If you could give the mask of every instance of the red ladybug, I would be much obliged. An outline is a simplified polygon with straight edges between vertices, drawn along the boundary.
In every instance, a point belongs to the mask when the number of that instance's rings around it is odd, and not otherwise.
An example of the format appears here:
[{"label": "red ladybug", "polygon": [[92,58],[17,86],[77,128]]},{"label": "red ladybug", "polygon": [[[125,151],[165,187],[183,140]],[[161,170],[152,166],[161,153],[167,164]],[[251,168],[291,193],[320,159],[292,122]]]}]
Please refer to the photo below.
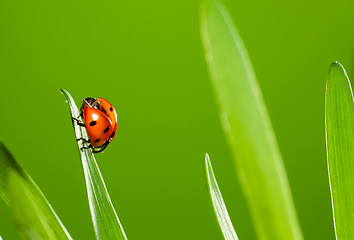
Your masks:
[{"label": "red ladybug", "polygon": [[86,127],[87,132],[89,137],[89,141],[85,139],[79,139],[91,144],[87,147],[92,149],[94,153],[98,153],[103,151],[114,138],[116,133],[117,125],[117,115],[115,110],[111,104],[106,100],[102,98],[87,98],[83,100],[81,108],[81,116],[84,120],[84,125],[76,119],[73,119],[77,121],[78,125]]}]

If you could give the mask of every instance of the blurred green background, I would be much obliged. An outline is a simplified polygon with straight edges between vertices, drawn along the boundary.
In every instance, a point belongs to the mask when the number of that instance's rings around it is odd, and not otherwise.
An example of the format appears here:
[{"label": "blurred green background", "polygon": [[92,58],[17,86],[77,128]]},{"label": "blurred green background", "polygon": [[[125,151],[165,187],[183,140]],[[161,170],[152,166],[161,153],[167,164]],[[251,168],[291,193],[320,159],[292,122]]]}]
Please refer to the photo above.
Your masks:
[{"label": "blurred green background", "polygon": [[[210,154],[216,176],[234,225],[240,239],[256,239],[246,204],[235,175],[230,153],[218,117],[218,111],[207,72],[199,31],[199,0],[164,1],[160,0],[146,1],[30,1],[16,0],[12,1],[0,1],[0,70],[2,115],[0,125],[0,137],[40,187],[74,239],[94,239],[83,173],[67,106],[58,88],[64,88],[70,92],[79,105],[84,97],[102,97],[108,99],[118,111],[119,124],[116,138],[103,154],[96,156],[114,205],[129,239],[222,239],[207,192],[202,163],[206,152]],[[345,66],[350,78],[353,73],[354,34],[353,1],[306,1],[286,2],[278,0],[260,0],[240,1],[224,0],[225,4],[234,19],[252,60],[277,137],[283,157],[303,233],[306,239],[334,239],[331,206],[327,175],[324,130],[324,102],[325,80],[331,62],[338,60]],[[18,239],[9,208],[0,200],[0,233],[4,239]]]}]

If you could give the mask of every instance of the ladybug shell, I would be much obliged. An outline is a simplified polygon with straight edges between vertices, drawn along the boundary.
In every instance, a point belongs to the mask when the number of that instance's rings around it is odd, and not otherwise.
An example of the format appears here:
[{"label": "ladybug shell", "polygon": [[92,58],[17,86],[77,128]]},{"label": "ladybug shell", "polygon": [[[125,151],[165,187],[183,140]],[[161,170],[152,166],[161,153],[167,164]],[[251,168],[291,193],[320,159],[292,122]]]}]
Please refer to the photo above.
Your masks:
[{"label": "ladybug shell", "polygon": [[85,124],[86,129],[92,146],[97,148],[105,144],[110,142],[113,138],[115,134],[115,131],[117,127],[117,124],[112,124],[112,120],[101,111],[97,109],[90,107],[84,107],[83,110],[83,116]]},{"label": "ladybug shell", "polygon": [[97,98],[101,104],[102,108],[104,109],[105,113],[111,121],[112,123],[113,133],[113,135],[110,140],[111,142],[115,136],[117,128],[117,115],[115,110],[111,104],[106,100],[102,98]]}]

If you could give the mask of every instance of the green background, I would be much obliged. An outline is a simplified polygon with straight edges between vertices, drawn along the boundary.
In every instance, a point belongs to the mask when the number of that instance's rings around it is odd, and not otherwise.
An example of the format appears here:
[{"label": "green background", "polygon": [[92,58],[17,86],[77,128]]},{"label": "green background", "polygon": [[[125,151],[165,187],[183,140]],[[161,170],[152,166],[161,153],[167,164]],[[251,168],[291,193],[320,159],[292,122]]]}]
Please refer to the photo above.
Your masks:
[{"label": "green background", "polygon": [[[83,173],[67,106],[58,88],[64,88],[70,92],[79,105],[83,97],[102,97],[108,99],[118,111],[119,124],[116,138],[105,152],[96,156],[114,205],[129,239],[222,239],[210,202],[204,178],[203,162],[206,151],[210,154],[216,176],[234,225],[240,239],[256,239],[245,201],[236,178],[230,153],[218,117],[218,112],[204,59],[199,30],[199,1],[191,0],[167,1],[158,0],[152,1],[33,1],[0,1],[0,58],[1,106],[0,137],[40,187],[74,239],[94,239]],[[257,0],[243,1],[224,0],[225,4],[234,19],[254,66],[275,131],[283,157],[303,233],[306,239],[334,239],[330,197],[327,174],[324,131],[324,102],[325,80],[331,62],[338,60],[344,65],[350,77],[353,73],[354,21],[353,15],[354,1],[306,1],[286,2],[278,0],[262,1]],[[0,233],[5,240],[18,238],[9,208],[0,201]]]}]

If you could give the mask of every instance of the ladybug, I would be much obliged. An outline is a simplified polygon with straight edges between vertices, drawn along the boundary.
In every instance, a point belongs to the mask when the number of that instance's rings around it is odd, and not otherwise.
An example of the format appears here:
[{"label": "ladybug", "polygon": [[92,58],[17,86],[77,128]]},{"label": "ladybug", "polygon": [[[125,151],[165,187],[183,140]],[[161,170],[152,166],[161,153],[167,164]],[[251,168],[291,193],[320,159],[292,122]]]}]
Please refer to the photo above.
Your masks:
[{"label": "ladybug", "polygon": [[82,105],[80,109],[80,115],[84,120],[84,124],[74,118],[72,120],[76,120],[77,124],[81,126],[86,128],[89,140],[81,138],[76,140],[82,140],[91,144],[87,147],[83,147],[83,149],[91,148],[93,151],[93,153],[98,153],[103,151],[114,138],[116,133],[117,127],[117,115],[115,110],[111,104],[106,100],[102,98],[87,98],[83,100]]}]

